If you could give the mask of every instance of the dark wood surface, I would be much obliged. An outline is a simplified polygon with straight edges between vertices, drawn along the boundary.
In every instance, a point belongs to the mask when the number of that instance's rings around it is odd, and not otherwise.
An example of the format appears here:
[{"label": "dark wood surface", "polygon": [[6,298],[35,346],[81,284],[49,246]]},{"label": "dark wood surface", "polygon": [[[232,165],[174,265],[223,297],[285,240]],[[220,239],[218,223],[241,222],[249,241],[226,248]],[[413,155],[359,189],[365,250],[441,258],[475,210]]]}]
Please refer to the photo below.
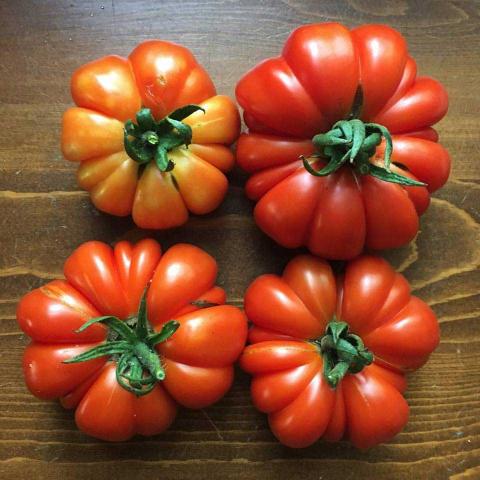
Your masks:
[{"label": "dark wood surface", "polygon": [[[0,393],[0,479],[148,478],[177,479],[405,479],[480,479],[480,305],[478,265],[480,261],[480,163],[478,127],[480,72],[480,5],[479,1],[405,0],[166,1],[148,2],[127,0],[83,1],[43,1],[1,0],[0,5]],[[242,196],[243,174],[233,171],[228,197],[220,209],[210,216],[192,219],[184,228],[162,234],[137,230],[131,221],[101,214],[92,207],[87,194],[78,190],[74,173],[76,166],[63,160],[58,148],[61,112],[70,104],[69,75],[80,64],[109,53],[126,55],[141,40],[157,37],[178,42],[190,47],[212,76],[220,92],[232,95],[236,79],[259,60],[277,53],[288,33],[299,24],[330,20],[340,21],[350,26],[376,22],[388,23],[403,32],[422,71],[444,82],[451,96],[451,111],[439,127],[443,144],[452,152],[454,163],[450,181],[436,196],[422,220],[421,231],[413,244],[385,254],[409,279],[417,293],[433,307],[441,323],[442,343],[425,367],[411,376],[407,398],[411,406],[411,419],[405,430],[392,442],[361,453],[346,443],[330,444],[322,442],[299,452],[278,445],[268,430],[265,417],[254,410],[249,400],[247,376],[239,371],[233,388],[222,402],[201,412],[182,411],[171,429],[161,436],[112,445],[92,439],[77,431],[71,412],[64,411],[59,405],[36,400],[25,390],[19,363],[26,340],[15,323],[15,304],[25,292],[61,275],[63,261],[77,245],[92,238],[110,242],[153,235],[166,246],[184,240],[203,247],[218,259],[221,281],[231,302],[241,306],[243,292],[250,281],[262,272],[279,272],[293,253],[276,246],[256,229],[251,216],[252,205]]]}]

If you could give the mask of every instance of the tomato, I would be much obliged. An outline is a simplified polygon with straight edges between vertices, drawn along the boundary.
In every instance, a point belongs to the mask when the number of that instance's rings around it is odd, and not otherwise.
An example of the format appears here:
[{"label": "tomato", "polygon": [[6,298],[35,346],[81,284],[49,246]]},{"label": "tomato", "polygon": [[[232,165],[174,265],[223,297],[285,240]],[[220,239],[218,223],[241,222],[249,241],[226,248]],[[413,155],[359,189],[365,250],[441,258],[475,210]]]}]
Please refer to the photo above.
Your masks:
[{"label": "tomato", "polygon": [[177,244],[162,254],[159,244],[147,238],[133,245],[123,240],[113,248],[103,243],[94,241],[83,244],[66,260],[64,268],[65,280],[55,280],[25,295],[18,304],[17,319],[21,329],[33,340],[24,352],[23,367],[26,384],[34,395],[43,399],[59,399],[65,408],[76,409],[75,417],[78,427],[89,435],[111,441],[125,440],[136,434],[153,435],[163,432],[175,419],[178,404],[193,409],[203,408],[219,400],[230,387],[234,376],[233,364],[243,349],[247,334],[246,318],[238,308],[225,304],[225,291],[215,284],[217,269],[215,260],[199,248],[186,244]]},{"label": "tomato", "polygon": [[417,77],[416,63],[409,55],[405,39],[396,31],[384,25],[366,25],[350,30],[337,23],[303,25],[290,35],[280,56],[263,61],[243,76],[236,86],[237,99],[244,110],[244,118],[249,130],[240,136],[237,146],[237,163],[251,175],[246,185],[246,195],[257,203],[253,212],[258,226],[278,243],[291,249],[306,245],[313,254],[332,259],[352,259],[365,249],[384,249],[401,246],[414,239],[419,227],[419,217],[428,207],[431,194],[445,183],[451,170],[449,153],[437,142],[438,136],[432,126],[447,113],[448,95],[440,83],[428,77]]},{"label": "tomato", "polygon": [[209,76],[185,47],[164,41],[152,40],[139,44],[127,58],[111,55],[86,64],[75,71],[71,80],[72,97],[77,106],[64,112],[61,144],[64,157],[68,160],[80,163],[77,175],[80,187],[90,192],[91,200],[98,209],[117,216],[133,215],[134,223],[143,228],[164,229],[181,225],[187,221],[189,212],[200,215],[213,211],[222,201],[227,191],[228,183],[224,173],[232,167],[235,158],[228,147],[237,139],[240,129],[240,121],[237,107],[228,97],[216,94],[215,88]]},{"label": "tomato", "polygon": [[411,294],[406,278],[394,271],[385,260],[372,256],[362,256],[346,264],[344,273],[336,276],[327,262],[309,255],[300,255],[289,262],[281,277],[274,275],[261,275],[249,287],[244,298],[245,312],[253,325],[249,334],[250,345],[245,348],[240,360],[241,367],[252,375],[251,394],[256,407],[267,414],[273,434],[284,444],[291,447],[306,447],[321,438],[332,441],[348,438],[357,448],[367,448],[389,440],[402,430],[408,420],[409,408],[402,394],[406,387],[405,373],[421,367],[439,343],[439,328],[435,315],[425,303]]}]

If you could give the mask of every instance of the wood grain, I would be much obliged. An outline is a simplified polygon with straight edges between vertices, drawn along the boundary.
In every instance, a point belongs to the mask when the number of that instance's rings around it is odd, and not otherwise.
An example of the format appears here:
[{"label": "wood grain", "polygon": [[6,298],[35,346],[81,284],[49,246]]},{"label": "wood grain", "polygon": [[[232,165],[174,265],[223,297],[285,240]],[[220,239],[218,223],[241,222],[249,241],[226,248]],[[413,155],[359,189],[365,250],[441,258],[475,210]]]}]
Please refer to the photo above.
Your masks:
[{"label": "wood grain", "polygon": [[[0,3],[0,213],[0,479],[154,478],[171,479],[346,479],[350,478],[391,479],[480,479],[480,303],[478,266],[480,262],[480,177],[477,126],[480,107],[480,5],[478,1],[335,0],[147,1],[49,1],[5,0]],[[167,233],[139,231],[129,219],[112,218],[93,209],[86,194],[77,190],[74,166],[62,160],[58,147],[61,112],[70,104],[68,78],[74,67],[108,53],[126,54],[141,40],[157,37],[179,42],[191,48],[213,76],[220,93],[233,94],[234,81],[259,60],[277,53],[288,33],[298,24],[331,20],[351,25],[377,22],[390,24],[403,32],[422,73],[434,76],[446,85],[452,102],[449,114],[439,127],[442,140],[455,158],[451,180],[436,196],[422,220],[421,231],[413,244],[384,255],[409,278],[416,292],[432,306],[441,321],[442,343],[426,366],[411,376],[407,398],[411,406],[411,419],[405,430],[392,442],[361,453],[346,443],[330,444],[321,442],[300,452],[280,446],[269,432],[265,417],[254,410],[249,400],[247,376],[239,371],[234,387],[223,401],[201,412],[183,411],[171,429],[161,436],[112,445],[86,437],[76,429],[72,415],[56,404],[37,401],[26,390],[21,379],[20,359],[26,340],[19,331],[14,318],[16,301],[27,291],[61,275],[63,261],[73,249],[85,240],[96,239],[108,242],[154,236],[166,246],[182,240],[198,244],[218,258],[221,284],[226,288],[230,302],[241,306],[243,291],[253,278],[264,272],[279,272],[294,253],[276,246],[255,227],[251,217],[252,204],[243,197],[244,174],[233,171],[229,195],[220,209],[208,217],[194,218],[184,227]]]}]

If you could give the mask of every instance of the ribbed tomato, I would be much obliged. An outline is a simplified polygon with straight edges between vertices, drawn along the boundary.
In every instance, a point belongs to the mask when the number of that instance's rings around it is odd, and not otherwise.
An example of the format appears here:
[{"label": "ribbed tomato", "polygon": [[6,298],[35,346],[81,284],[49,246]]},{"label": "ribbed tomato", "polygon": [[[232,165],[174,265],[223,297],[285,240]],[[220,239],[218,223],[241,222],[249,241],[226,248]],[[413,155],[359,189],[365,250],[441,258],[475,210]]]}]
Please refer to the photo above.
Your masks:
[{"label": "ribbed tomato", "polygon": [[[194,409],[206,407],[220,399],[230,387],[234,376],[233,364],[243,349],[247,334],[246,317],[237,307],[225,305],[225,292],[215,284],[217,269],[215,259],[194,245],[182,244],[175,245],[162,255],[159,244],[153,240],[142,240],[134,246],[124,241],[117,244],[114,249],[101,242],[88,242],[80,246],[67,260],[64,267],[66,280],[55,280],[29,293],[22,298],[17,309],[17,319],[21,329],[33,340],[24,352],[23,366],[26,384],[34,395],[43,399],[59,399],[64,407],[76,409],[75,418],[79,428],[92,436],[111,441],[125,440],[136,434],[153,435],[163,432],[175,418],[178,404]],[[149,284],[148,295],[143,294]]]},{"label": "ribbed tomato", "polygon": [[405,373],[416,369],[424,364],[439,342],[439,328],[435,315],[425,303],[410,293],[409,285],[403,276],[392,269],[386,261],[377,257],[363,256],[348,263],[343,274],[335,276],[327,262],[304,254],[295,258],[288,264],[282,276],[264,275],[256,279],[247,290],[244,301],[247,317],[253,324],[249,336],[251,344],[244,350],[240,362],[243,369],[253,375],[251,390],[253,402],[259,410],[268,414],[272,431],[281,442],[291,447],[305,447],[322,438],[332,441],[348,438],[356,447],[366,448],[389,440],[402,430],[408,420],[409,408],[402,394],[406,387]]},{"label": "ribbed tomato", "polygon": [[263,61],[243,76],[236,86],[237,99],[244,110],[244,119],[250,130],[238,140],[237,157],[239,165],[252,175],[246,185],[247,196],[257,202],[254,213],[256,222],[263,231],[284,247],[294,248],[305,245],[315,254],[330,259],[349,259],[359,255],[364,248],[383,249],[397,247],[414,239],[419,227],[419,217],[428,207],[431,194],[446,182],[450,169],[450,155],[437,141],[439,136],[431,127],[446,114],[448,106],[447,92],[440,83],[428,77],[418,77],[416,64],[409,54],[405,40],[396,30],[382,25],[366,25],[350,30],[337,23],[303,25],[290,35],[280,56]]},{"label": "ribbed tomato", "polygon": [[240,122],[237,108],[227,96],[217,95],[211,79],[189,50],[179,45],[159,40],[153,40],[139,44],[127,58],[111,55],[86,64],[74,72],[71,82],[72,97],[77,106],[67,110],[63,116],[62,151],[67,160],[80,162],[77,176],[79,185],[90,193],[91,199],[98,209],[114,215],[125,216],[131,213],[136,224],[142,228],[163,229],[178,226],[187,221],[189,213],[206,214],[217,208],[226,194],[228,183],[224,173],[232,167],[235,159],[228,146],[237,139],[240,129]]}]

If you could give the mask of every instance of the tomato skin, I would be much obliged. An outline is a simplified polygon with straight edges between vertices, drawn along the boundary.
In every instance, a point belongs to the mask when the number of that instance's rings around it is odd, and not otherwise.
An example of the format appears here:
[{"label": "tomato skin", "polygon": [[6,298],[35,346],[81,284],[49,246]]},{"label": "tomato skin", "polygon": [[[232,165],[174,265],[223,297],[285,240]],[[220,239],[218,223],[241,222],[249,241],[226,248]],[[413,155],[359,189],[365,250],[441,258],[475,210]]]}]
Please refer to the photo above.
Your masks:
[{"label": "tomato skin", "polygon": [[[134,244],[122,240],[112,248],[101,242],[87,242],[76,249],[65,262],[65,281],[56,280],[25,295],[17,307],[17,318],[20,328],[33,339],[24,352],[23,367],[27,387],[37,397],[49,400],[59,398],[64,408],[74,408],[77,426],[87,434],[109,441],[124,441],[137,434],[150,436],[163,432],[175,419],[178,404],[191,408],[204,408],[219,400],[231,386],[234,374],[233,365],[243,350],[247,335],[246,316],[236,307],[225,305],[225,292],[215,284],[217,269],[215,260],[202,250],[192,245],[184,244],[175,245],[163,254],[159,244],[155,240],[147,239]],[[166,373],[164,381],[158,382],[148,394],[139,397],[120,386],[116,379],[116,358],[103,357],[78,363],[67,364],[62,362],[105,342],[107,330],[102,324],[96,324],[80,333],[74,332],[93,316],[112,315],[125,319],[138,311],[139,302],[148,283],[147,307],[153,328],[159,332],[166,321],[174,319],[181,325],[174,335],[156,347]],[[201,307],[201,301],[218,303],[218,306]]]},{"label": "tomato skin", "polygon": [[[343,274],[335,276],[327,262],[311,255],[300,255],[291,260],[281,276],[263,275],[254,280],[247,290],[244,299],[245,311],[252,324],[249,336],[250,345],[246,347],[240,359],[240,366],[252,375],[251,392],[253,402],[259,410],[268,414],[270,427],[281,443],[294,448],[306,447],[321,438],[331,441],[349,439],[357,448],[368,448],[391,439],[402,430],[408,420],[409,408],[402,394],[406,387],[405,373],[416,369],[423,365],[439,343],[439,327],[435,315],[423,301],[411,295],[408,282],[382,258],[364,255],[348,263]],[[360,336],[367,347],[374,355],[374,361],[358,373],[347,373],[334,390],[326,381],[323,372],[323,358],[318,345],[311,342],[323,336],[327,324],[333,317],[348,324],[351,332]]]},{"label": "tomato skin", "polygon": [[[206,311],[198,310],[185,314],[178,320],[180,324],[178,334],[159,345],[159,353],[170,360],[189,365],[194,365],[200,367],[220,367],[231,366],[238,357],[238,352],[243,349],[247,332],[244,315],[235,307],[228,305],[211,306]],[[237,338],[232,338],[232,331],[239,333]]]},{"label": "tomato skin", "polygon": [[162,263],[158,265],[152,278],[152,287],[148,293],[148,312],[150,321],[155,327],[173,318],[176,312],[189,303],[194,301],[213,287],[217,274],[217,265],[213,258],[200,249],[188,244],[177,244],[167,251],[163,257]]},{"label": "tomato skin", "polygon": [[[280,56],[263,61],[245,74],[236,85],[236,97],[244,112],[244,119],[250,131],[241,135],[237,144],[236,157],[239,165],[251,175],[246,185],[246,196],[257,202],[254,212],[256,224],[280,245],[289,248],[307,247],[311,252],[324,258],[343,260],[355,258],[366,248],[376,250],[394,248],[410,242],[418,232],[419,217],[428,208],[430,195],[447,181],[450,171],[450,157],[444,147],[437,143],[438,135],[432,126],[447,114],[448,97],[443,85],[429,77],[417,77],[416,62],[409,56],[405,39],[396,31],[384,25],[365,25],[350,31],[338,23],[303,25],[293,31],[286,41]],[[428,187],[405,187],[387,184],[369,176],[362,175],[346,165],[328,178],[310,178],[299,159],[300,155],[309,156],[315,151],[311,140],[314,135],[328,131],[338,121],[349,117],[359,85],[362,90],[364,100],[358,117],[365,122],[378,123],[388,128],[393,135],[393,161],[400,167],[392,166],[394,172],[425,183]],[[371,161],[378,164],[383,157],[384,145],[380,145]]]},{"label": "tomato skin", "polygon": [[109,363],[105,367],[97,380],[82,399],[75,412],[75,417],[78,427],[86,433],[97,438],[110,441],[122,441],[127,440],[137,433],[148,436],[155,435],[164,431],[169,427],[175,418],[177,410],[176,403],[164,389],[158,386],[148,395],[144,397],[136,397],[122,388],[117,382],[115,375],[115,369],[113,364]]},{"label": "tomato skin", "polygon": [[348,421],[348,433],[350,441],[358,448],[369,448],[381,443],[388,441],[403,429],[408,420],[409,412],[408,404],[400,392],[395,387],[380,376],[374,376],[367,366],[363,371],[356,375],[348,375],[342,385],[346,414]]},{"label": "tomato skin", "polygon": [[[302,86],[312,97],[325,119],[327,127],[340,118],[347,116],[350,110],[352,97],[355,93],[359,74],[359,65],[356,59],[356,46],[347,28],[337,23],[326,23],[299,27],[287,40],[281,54]],[[320,64],[328,71],[329,75],[309,75]]]},{"label": "tomato skin", "polygon": [[[451,160],[447,151],[439,144],[422,138],[408,137],[401,135],[394,135],[393,139],[395,146],[392,156],[392,162],[405,165],[415,178],[423,178],[427,186],[427,190],[431,193],[441,188],[445,180],[450,175]],[[386,145],[382,142],[377,151],[377,157],[382,156]]]},{"label": "tomato skin", "polygon": [[163,117],[180,105],[176,96],[181,95],[189,98],[182,102],[183,104],[198,103],[205,99],[215,95],[215,88],[209,76],[197,62],[192,54],[187,48],[173,43],[156,40],[150,40],[140,44],[129,54],[129,61],[135,76],[144,105],[153,110],[154,116]]},{"label": "tomato skin", "polygon": [[47,344],[52,340],[77,343],[101,341],[105,339],[106,331],[102,325],[98,324],[87,330],[77,334],[73,331],[78,329],[90,318],[99,316],[99,311],[74,288],[66,282],[61,280],[55,280],[25,295],[17,307],[17,317],[23,331],[29,336]]},{"label": "tomato skin", "polygon": [[136,113],[141,107],[141,99],[135,84],[135,79],[131,66],[127,59],[114,55],[110,55],[83,65],[74,72],[71,79],[71,91],[73,100],[77,105],[87,109],[97,111],[121,121],[125,121],[134,117]]},{"label": "tomato skin", "polygon": [[[227,96],[217,95],[211,79],[189,50],[182,46],[159,40],[151,40],[139,44],[127,58],[110,55],[83,65],[73,73],[71,81],[72,98],[77,106],[67,110],[63,116],[61,146],[64,157],[70,161],[80,162],[77,174],[79,186],[90,192],[91,200],[98,209],[117,216],[132,215],[136,224],[142,228],[165,229],[181,225],[187,221],[190,212],[199,215],[212,212],[223,200],[229,185],[225,174],[233,166],[234,156],[228,147],[235,142],[240,132],[240,119],[236,105]],[[135,120],[137,112],[143,107],[149,108],[156,119],[160,120],[175,110],[189,104],[198,104],[204,109],[189,116],[183,122],[192,128],[192,147],[179,146],[170,150],[170,159],[178,164],[171,172],[160,172],[152,159],[145,170],[139,169],[139,164],[130,158],[124,148],[124,121]]]},{"label": "tomato skin", "polygon": [[82,383],[104,365],[105,359],[101,358],[82,363],[71,365],[67,365],[62,362],[91,348],[96,345],[87,343],[79,345],[57,344],[45,344],[33,342],[25,350],[23,358],[23,370],[27,386],[34,395],[43,399],[53,399],[65,396],[78,385]]}]

